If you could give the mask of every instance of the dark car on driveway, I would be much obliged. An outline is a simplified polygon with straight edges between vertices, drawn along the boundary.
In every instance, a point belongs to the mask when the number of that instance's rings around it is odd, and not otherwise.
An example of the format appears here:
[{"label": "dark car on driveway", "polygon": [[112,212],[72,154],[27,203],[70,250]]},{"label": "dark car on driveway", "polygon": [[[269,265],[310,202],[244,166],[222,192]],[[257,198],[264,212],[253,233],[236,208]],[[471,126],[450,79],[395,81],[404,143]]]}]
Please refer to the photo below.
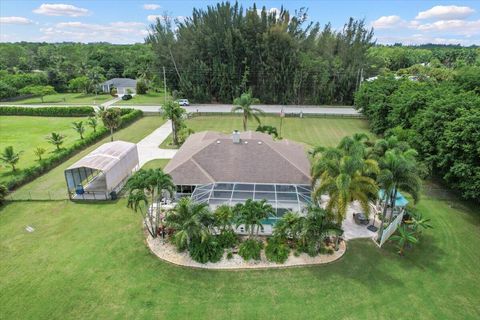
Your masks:
[{"label": "dark car on driveway", "polygon": [[132,99],[132,95],[130,94],[126,94],[122,96],[122,100],[128,100]]}]

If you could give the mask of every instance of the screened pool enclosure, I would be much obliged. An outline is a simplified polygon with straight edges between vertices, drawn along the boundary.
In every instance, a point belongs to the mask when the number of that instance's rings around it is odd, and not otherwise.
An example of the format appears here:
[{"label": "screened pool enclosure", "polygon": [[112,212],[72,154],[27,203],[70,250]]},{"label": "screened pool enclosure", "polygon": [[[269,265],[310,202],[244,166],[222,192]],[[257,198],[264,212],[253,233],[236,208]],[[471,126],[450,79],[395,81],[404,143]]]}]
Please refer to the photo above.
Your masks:
[{"label": "screened pool enclosure", "polygon": [[275,209],[276,215],[268,219],[264,224],[273,224],[288,211],[302,212],[305,207],[311,203],[311,189],[309,185],[281,184],[234,183],[216,183],[197,186],[190,197],[197,202],[204,203],[208,203],[212,209],[224,204],[232,206],[238,203],[244,203],[248,198],[257,201],[265,199]]},{"label": "screened pool enclosure", "polygon": [[138,154],[136,144],[122,141],[116,141],[104,144],[93,151],[75,163],[65,170],[65,176],[68,192],[70,199],[79,200],[102,200],[115,199],[117,193],[123,186],[134,170],[138,169]]}]

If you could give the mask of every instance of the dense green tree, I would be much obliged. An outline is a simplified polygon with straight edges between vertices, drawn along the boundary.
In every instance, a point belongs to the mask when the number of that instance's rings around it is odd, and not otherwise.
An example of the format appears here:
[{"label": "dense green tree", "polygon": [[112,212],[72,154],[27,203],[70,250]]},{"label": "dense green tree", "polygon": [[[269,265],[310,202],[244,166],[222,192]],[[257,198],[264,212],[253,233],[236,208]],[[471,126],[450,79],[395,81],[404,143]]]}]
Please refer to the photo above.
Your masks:
[{"label": "dense green tree", "polygon": [[122,119],[121,118],[121,110],[118,108],[109,108],[104,110],[100,110],[100,116],[105,127],[109,129],[110,131],[111,141],[113,141],[113,131],[120,127]]},{"label": "dense green tree", "polygon": [[52,86],[46,86],[32,85],[23,88],[19,90],[20,93],[25,94],[32,94],[32,95],[40,97],[42,104],[44,101],[44,96],[52,94],[55,94],[56,92]]}]

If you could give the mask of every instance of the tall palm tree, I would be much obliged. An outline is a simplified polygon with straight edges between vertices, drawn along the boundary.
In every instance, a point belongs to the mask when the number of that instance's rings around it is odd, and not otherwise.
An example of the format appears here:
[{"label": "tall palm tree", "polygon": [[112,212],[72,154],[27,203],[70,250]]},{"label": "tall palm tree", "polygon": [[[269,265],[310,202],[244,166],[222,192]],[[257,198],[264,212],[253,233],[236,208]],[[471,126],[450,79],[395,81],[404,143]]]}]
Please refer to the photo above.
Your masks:
[{"label": "tall palm tree", "polygon": [[[378,165],[376,161],[360,157],[360,152],[355,145],[354,149],[348,148],[324,148],[323,151],[318,148],[312,153],[315,154],[312,170],[313,197],[317,202],[322,194],[328,194],[330,198],[327,204],[327,210],[335,214],[337,223],[341,223],[345,217],[348,204],[356,200],[361,204],[363,210],[368,214],[370,211],[369,201],[376,198],[378,189],[376,182],[371,176],[378,173]],[[350,153],[354,155],[347,155]]]},{"label": "tall palm tree", "polygon": [[415,157],[416,157],[417,153],[414,149],[408,149],[404,151],[395,148],[391,150],[386,151],[383,157],[378,161],[381,169],[377,179],[384,192],[383,206],[381,223],[377,238],[380,243],[383,230],[384,222],[389,205],[392,211],[395,209],[396,199],[399,189],[411,195],[415,203],[418,202],[420,196],[421,182],[418,172],[418,168]]},{"label": "tall palm tree", "polygon": [[247,129],[247,125],[248,119],[254,118],[260,125],[260,120],[259,115],[264,115],[264,112],[260,109],[252,107],[250,106],[259,102],[258,99],[252,97],[250,93],[244,93],[239,97],[235,98],[233,102],[234,106],[231,111],[232,112],[241,111],[243,114],[243,128],[245,132]]},{"label": "tall palm tree", "polygon": [[121,118],[121,110],[118,108],[109,108],[103,110],[99,109],[101,118],[104,125],[104,126],[110,130],[111,140],[112,142],[113,140],[113,134],[114,130],[118,128],[121,124],[122,119]]},{"label": "tall palm tree", "polygon": [[183,122],[183,117],[186,112],[177,102],[173,101],[168,101],[161,108],[164,119],[170,119],[172,126],[172,133],[173,143],[177,146],[179,145],[179,141],[178,136],[180,130],[181,130]]},{"label": "tall palm tree", "polygon": [[13,146],[7,146],[4,150],[0,155],[0,160],[5,163],[11,166],[12,167],[12,171],[16,172],[16,165],[20,159],[20,155],[23,151],[17,152],[14,151]]},{"label": "tall palm tree", "polygon": [[131,208],[133,211],[141,213],[144,219],[148,231],[152,237],[156,237],[158,229],[161,223],[161,210],[160,201],[162,197],[166,195],[173,196],[175,186],[171,177],[160,169],[150,169],[148,170],[140,170],[129,179],[126,185],[128,193],[127,207]]},{"label": "tall palm tree", "polygon": [[249,234],[249,239],[253,238],[255,233],[258,237],[258,233],[262,225],[262,221],[270,216],[274,216],[275,212],[272,206],[268,204],[266,200],[256,201],[251,200],[253,199],[248,199],[244,204],[240,203],[235,206],[234,210],[236,218],[236,225],[237,229],[242,223],[245,227],[245,229]]},{"label": "tall palm tree", "polygon": [[80,121],[76,122],[72,122],[73,128],[77,133],[79,133],[81,139],[83,139],[83,135],[85,131],[85,128],[83,124],[83,121]]},{"label": "tall palm tree", "polygon": [[59,133],[52,132],[51,135],[46,137],[46,140],[50,143],[56,146],[58,152],[60,150],[60,146],[64,143],[65,136]]},{"label": "tall palm tree", "polygon": [[213,216],[206,203],[199,203],[195,202],[189,198],[181,198],[175,207],[171,210],[167,212],[166,219],[166,225],[176,230],[173,239],[173,240],[178,249],[184,249],[188,247],[192,241],[198,241],[202,242],[207,240],[211,234],[211,230],[210,229],[214,221]]}]

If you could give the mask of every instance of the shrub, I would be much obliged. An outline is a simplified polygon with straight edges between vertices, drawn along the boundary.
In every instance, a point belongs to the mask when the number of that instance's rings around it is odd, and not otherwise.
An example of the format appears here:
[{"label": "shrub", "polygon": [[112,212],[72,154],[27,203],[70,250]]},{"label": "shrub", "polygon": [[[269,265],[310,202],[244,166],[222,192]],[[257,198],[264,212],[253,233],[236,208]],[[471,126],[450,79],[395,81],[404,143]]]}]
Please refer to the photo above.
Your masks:
[{"label": "shrub", "polygon": [[233,230],[226,230],[222,232],[217,236],[217,240],[219,244],[222,248],[231,248],[235,246],[237,244],[238,240],[237,236]]},{"label": "shrub", "polygon": [[191,258],[195,261],[202,263],[213,262],[217,262],[221,260],[224,251],[222,247],[221,247],[213,236],[210,236],[202,242],[200,239],[195,239],[190,243],[189,247],[189,251]]},{"label": "shrub", "polygon": [[[95,132],[76,142],[72,146],[60,150],[54,153],[48,158],[44,159],[40,162],[30,167],[23,169],[20,174],[10,179],[7,183],[7,188],[10,190],[17,188],[33,180],[39,176],[47,172],[56,166],[83,149],[100,140],[109,134],[109,130],[103,127]],[[142,111],[128,108],[130,109],[122,109],[122,120],[120,128],[128,125],[144,115]],[[70,109],[68,108],[59,108],[62,109]],[[94,108],[87,107],[92,110]],[[32,110],[36,110],[33,107]]]},{"label": "shrub", "polygon": [[288,258],[290,252],[290,248],[289,247],[285,242],[280,239],[276,237],[271,237],[268,241],[265,251],[266,258],[270,261],[278,263],[284,263]]},{"label": "shrub", "polygon": [[239,245],[239,254],[243,259],[247,261],[250,260],[260,260],[261,256],[261,251],[263,248],[263,244],[261,241],[253,239],[248,239]]},{"label": "shrub", "polygon": [[38,108],[24,107],[19,107],[12,106],[8,107],[0,107],[0,115],[18,115],[33,116],[56,117],[74,117],[89,116],[94,114],[94,108],[89,106],[67,107],[42,107]]},{"label": "shrub", "polygon": [[6,196],[7,196],[8,192],[8,190],[6,186],[2,184],[0,184],[0,205],[3,204],[4,201]]},{"label": "shrub", "polygon": [[229,260],[233,259],[233,253],[230,249],[229,251],[228,249],[226,258]]},{"label": "shrub", "polygon": [[148,89],[146,82],[142,80],[138,80],[136,84],[136,93],[139,94],[146,94]]}]

